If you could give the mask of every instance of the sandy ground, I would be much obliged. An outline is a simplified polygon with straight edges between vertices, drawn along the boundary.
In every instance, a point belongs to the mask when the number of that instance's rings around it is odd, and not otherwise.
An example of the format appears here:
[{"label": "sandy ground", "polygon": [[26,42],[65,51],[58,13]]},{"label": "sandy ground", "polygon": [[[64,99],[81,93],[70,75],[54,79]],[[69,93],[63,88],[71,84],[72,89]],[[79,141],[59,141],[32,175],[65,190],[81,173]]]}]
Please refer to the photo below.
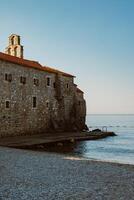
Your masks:
[{"label": "sandy ground", "polygon": [[24,150],[14,149],[4,147],[0,147],[0,200],[66,200],[110,200],[134,200],[134,166],[102,162],[92,161],[77,158],[69,157],[52,153],[41,152]]}]

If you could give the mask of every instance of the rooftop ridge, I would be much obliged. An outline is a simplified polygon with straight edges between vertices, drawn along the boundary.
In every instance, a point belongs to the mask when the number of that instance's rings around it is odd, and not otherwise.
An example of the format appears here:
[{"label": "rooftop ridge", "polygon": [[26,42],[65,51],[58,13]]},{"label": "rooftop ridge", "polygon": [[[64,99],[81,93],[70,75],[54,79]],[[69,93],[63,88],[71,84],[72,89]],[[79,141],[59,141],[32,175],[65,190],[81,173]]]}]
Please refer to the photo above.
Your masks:
[{"label": "rooftop ridge", "polygon": [[60,73],[64,76],[71,77],[75,77],[75,76],[61,71],[50,67],[41,65],[38,61],[31,60],[25,59],[10,55],[0,52],[0,60],[2,60],[7,61],[12,63],[17,64],[28,67],[43,71],[46,71],[52,73]]},{"label": "rooftop ridge", "polygon": [[75,76],[67,73],[54,68],[48,66],[44,66],[47,70],[57,73],[59,73],[66,76],[75,77]]}]

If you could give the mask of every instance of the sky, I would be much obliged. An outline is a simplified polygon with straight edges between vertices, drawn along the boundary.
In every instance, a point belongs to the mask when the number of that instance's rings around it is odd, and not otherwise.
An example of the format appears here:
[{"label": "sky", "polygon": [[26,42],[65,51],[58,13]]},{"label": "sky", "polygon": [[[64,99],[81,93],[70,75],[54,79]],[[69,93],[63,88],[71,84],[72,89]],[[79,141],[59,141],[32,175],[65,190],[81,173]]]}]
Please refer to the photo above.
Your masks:
[{"label": "sky", "polygon": [[134,114],[134,39],[134,0],[22,0],[0,0],[0,51],[3,52],[8,43],[8,36],[13,33],[20,35],[22,43],[24,46],[24,57],[27,59],[37,60],[42,64],[47,65],[72,74],[76,76],[75,83],[83,90],[87,105],[87,114]]}]

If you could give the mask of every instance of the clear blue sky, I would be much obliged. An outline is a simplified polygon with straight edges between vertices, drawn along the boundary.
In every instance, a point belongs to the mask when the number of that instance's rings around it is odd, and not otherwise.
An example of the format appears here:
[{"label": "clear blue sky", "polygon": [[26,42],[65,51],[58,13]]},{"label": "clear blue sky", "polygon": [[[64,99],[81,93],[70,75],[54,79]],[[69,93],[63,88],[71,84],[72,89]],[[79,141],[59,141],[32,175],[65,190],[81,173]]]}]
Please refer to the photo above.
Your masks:
[{"label": "clear blue sky", "polygon": [[25,58],[38,60],[43,64],[55,67],[77,76],[76,82],[82,90],[84,90],[87,103],[87,109],[88,113],[134,113],[134,30],[134,0],[25,0],[21,1],[17,0],[0,0],[0,51],[3,51],[7,43],[7,38],[10,34],[15,33],[21,35],[24,48]]}]

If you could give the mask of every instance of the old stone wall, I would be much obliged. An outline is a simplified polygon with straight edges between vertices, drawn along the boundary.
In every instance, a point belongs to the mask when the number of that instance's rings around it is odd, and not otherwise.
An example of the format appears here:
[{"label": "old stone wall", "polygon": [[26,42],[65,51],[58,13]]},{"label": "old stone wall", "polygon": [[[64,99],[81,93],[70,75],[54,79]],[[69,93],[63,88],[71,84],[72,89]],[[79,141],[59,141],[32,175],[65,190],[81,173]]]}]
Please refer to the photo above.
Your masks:
[{"label": "old stone wall", "polygon": [[[9,62],[0,61],[0,81],[1,85],[0,90],[1,95],[0,96],[0,134],[2,135],[27,134],[31,134],[45,131],[49,127],[50,113],[50,107],[52,107],[52,104],[56,104],[55,95],[55,89],[53,86],[53,82],[55,82],[55,76],[56,75],[30,68],[24,67],[19,65],[8,63]],[[5,73],[12,76],[11,81],[5,80]],[[33,98],[36,97],[36,108],[33,107]],[[47,86],[47,77],[50,77],[50,86]],[[25,83],[20,82],[21,77],[25,77]],[[39,81],[37,85],[34,84],[34,79],[37,79]],[[6,108],[6,101],[9,101],[9,108]]]},{"label": "old stone wall", "polygon": [[[54,130],[59,131],[65,131],[70,130],[74,128],[75,121],[81,120],[83,125],[85,123],[84,119],[85,115],[85,101],[83,100],[83,96],[78,95],[76,92],[76,86],[74,88],[73,77],[69,77],[59,74],[51,73],[23,66],[0,60],[0,111],[0,136],[20,135],[25,134],[32,134],[43,133]],[[81,105],[77,105],[79,101],[81,101]]]}]

